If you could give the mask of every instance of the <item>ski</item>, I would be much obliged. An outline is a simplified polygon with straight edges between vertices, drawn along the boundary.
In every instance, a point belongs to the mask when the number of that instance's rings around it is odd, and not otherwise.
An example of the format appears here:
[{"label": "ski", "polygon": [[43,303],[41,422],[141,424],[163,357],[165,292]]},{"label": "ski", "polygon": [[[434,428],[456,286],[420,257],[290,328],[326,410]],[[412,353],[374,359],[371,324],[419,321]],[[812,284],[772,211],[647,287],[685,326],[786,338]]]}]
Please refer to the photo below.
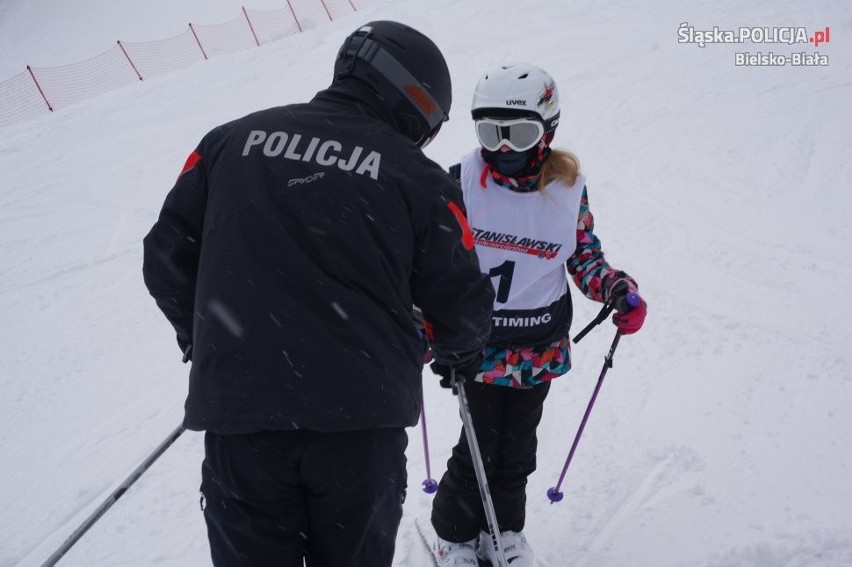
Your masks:
[{"label": "ski", "polygon": [[[415,518],[415,524],[417,531],[420,535],[424,544],[427,549],[435,567],[439,567],[439,563],[437,553],[437,535],[428,516]],[[478,567],[493,567],[489,562],[479,559]]]}]

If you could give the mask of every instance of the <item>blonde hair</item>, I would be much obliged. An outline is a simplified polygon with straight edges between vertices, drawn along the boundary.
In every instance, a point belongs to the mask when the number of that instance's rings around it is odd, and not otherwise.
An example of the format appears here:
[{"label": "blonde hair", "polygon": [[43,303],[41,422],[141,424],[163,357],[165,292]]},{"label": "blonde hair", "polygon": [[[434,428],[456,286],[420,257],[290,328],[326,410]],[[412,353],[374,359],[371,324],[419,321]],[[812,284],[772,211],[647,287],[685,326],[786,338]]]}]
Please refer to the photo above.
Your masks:
[{"label": "blonde hair", "polygon": [[551,153],[541,166],[538,184],[538,189],[543,190],[551,181],[560,180],[570,187],[575,183],[580,170],[580,165],[578,157],[574,154],[568,151],[559,149],[553,149]]}]

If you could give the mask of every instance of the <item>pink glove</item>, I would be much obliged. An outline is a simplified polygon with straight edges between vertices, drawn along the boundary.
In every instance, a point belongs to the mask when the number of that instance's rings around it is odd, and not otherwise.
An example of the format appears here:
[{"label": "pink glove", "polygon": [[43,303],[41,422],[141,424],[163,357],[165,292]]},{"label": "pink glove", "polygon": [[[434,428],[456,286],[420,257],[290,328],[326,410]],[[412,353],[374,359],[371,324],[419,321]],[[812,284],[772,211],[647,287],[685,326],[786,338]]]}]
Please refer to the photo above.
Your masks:
[{"label": "pink glove", "polygon": [[647,312],[647,306],[645,301],[639,298],[640,304],[625,313],[615,313],[612,318],[613,322],[621,332],[623,334],[627,335],[635,333],[640,330],[643,325]]},{"label": "pink glove", "polygon": [[631,280],[624,278],[617,281],[611,288],[610,295],[617,312],[613,316],[612,320],[622,334],[628,335],[635,333],[641,329],[647,313],[647,304],[639,295]]}]

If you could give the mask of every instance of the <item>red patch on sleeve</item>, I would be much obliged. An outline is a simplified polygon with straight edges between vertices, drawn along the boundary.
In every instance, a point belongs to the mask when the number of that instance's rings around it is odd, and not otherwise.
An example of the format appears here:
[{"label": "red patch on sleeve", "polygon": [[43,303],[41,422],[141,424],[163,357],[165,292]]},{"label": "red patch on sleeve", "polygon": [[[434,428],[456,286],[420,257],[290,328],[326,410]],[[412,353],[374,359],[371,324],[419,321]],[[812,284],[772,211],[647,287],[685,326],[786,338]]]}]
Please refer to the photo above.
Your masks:
[{"label": "red patch on sleeve", "polygon": [[429,322],[424,320],[424,331],[426,336],[430,341],[434,340],[434,334],[433,325]]},{"label": "red patch on sleeve", "polygon": [[474,248],[474,239],[472,231],[468,224],[464,215],[458,206],[454,202],[450,201],[447,206],[455,217],[462,231],[462,235],[461,242],[465,249],[470,250]]},{"label": "red patch on sleeve", "polygon": [[201,159],[201,155],[197,151],[193,151],[187,159],[183,168],[178,176],[178,179],[184,174],[193,168]]}]

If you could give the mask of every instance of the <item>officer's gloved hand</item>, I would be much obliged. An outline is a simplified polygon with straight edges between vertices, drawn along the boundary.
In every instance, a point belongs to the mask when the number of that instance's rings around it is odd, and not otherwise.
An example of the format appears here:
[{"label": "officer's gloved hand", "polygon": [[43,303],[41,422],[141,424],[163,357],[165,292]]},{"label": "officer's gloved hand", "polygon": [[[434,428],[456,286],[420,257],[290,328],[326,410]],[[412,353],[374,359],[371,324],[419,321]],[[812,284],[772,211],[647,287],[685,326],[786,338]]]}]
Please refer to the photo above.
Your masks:
[{"label": "officer's gloved hand", "polygon": [[[479,372],[481,367],[483,355],[479,351],[473,358],[461,363],[451,365],[438,362],[433,362],[430,367],[434,373],[441,376],[440,385],[445,388],[452,388],[452,369],[455,368],[455,381],[460,381],[473,380]],[[455,387],[453,389],[455,394]]]},{"label": "officer's gloved hand", "polygon": [[430,346],[427,346],[426,350],[424,354],[423,363],[424,366],[428,364],[433,361],[434,357],[433,351],[432,350]]},{"label": "officer's gloved hand", "polygon": [[185,338],[178,334],[177,338],[177,342],[183,354],[182,359],[183,364],[192,360],[192,345],[191,341]]},{"label": "officer's gloved hand", "polygon": [[424,366],[432,362],[434,355],[429,338],[430,334],[428,329],[429,325],[425,320],[423,313],[418,307],[414,306],[413,309],[413,318],[414,324],[420,338],[423,349],[423,364]]}]

